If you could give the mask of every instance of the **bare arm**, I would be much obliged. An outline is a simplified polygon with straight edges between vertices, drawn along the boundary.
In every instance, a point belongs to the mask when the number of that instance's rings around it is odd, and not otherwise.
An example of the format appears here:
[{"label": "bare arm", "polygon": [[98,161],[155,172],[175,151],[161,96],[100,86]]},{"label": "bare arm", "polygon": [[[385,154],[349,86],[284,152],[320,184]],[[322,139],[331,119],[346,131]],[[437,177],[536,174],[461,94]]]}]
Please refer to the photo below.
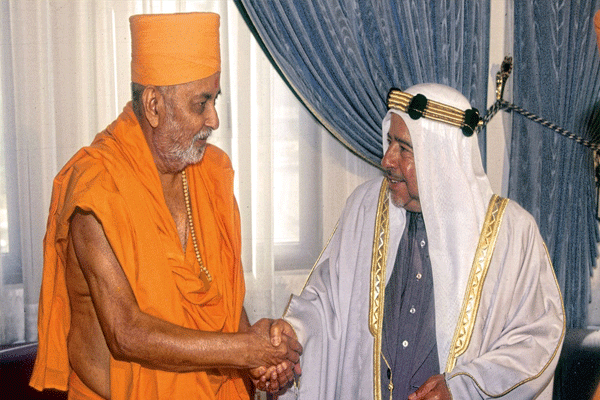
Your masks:
[{"label": "bare arm", "polygon": [[145,313],[140,310],[130,285],[105,235],[101,225],[93,214],[77,211],[72,218],[71,227],[71,238],[76,256],[88,285],[96,313],[109,349],[115,359],[135,362],[147,367],[169,371],[184,372],[216,367],[251,368],[267,365],[276,365],[288,360],[297,362],[299,357],[298,352],[292,349],[293,343],[283,342],[277,348],[270,343],[269,332],[271,320],[260,320],[251,328],[246,317],[244,322],[240,321],[243,326],[239,333],[220,333],[199,331],[178,326]]}]

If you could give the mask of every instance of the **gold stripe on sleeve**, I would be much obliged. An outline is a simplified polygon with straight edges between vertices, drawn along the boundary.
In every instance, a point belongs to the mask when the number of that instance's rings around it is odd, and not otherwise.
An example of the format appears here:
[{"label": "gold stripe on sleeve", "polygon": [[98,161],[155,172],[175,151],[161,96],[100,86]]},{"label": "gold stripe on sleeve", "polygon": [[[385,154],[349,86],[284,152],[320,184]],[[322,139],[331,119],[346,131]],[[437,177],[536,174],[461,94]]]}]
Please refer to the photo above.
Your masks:
[{"label": "gold stripe on sleeve", "polygon": [[450,373],[456,364],[457,358],[465,352],[470,342],[472,335],[478,310],[484,283],[495,247],[498,234],[502,221],[502,217],[509,200],[495,195],[493,195],[490,201],[469,277],[466,288],[461,312],[457,324],[453,340],[451,344],[445,372]]}]

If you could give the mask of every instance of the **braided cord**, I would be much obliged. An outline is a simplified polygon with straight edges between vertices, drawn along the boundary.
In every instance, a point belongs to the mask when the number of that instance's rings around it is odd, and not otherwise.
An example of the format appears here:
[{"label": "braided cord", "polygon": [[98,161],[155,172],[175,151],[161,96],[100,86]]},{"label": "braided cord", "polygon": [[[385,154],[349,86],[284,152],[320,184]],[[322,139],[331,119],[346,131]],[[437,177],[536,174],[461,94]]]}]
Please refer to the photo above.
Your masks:
[{"label": "braided cord", "polygon": [[495,102],[488,110],[486,114],[482,119],[483,123],[479,128],[480,129],[487,124],[498,111],[505,108],[508,111],[514,111],[534,122],[538,123],[552,130],[561,135],[570,139],[595,151],[600,150],[600,143],[593,143],[555,124],[527,111],[520,107],[501,99]]}]

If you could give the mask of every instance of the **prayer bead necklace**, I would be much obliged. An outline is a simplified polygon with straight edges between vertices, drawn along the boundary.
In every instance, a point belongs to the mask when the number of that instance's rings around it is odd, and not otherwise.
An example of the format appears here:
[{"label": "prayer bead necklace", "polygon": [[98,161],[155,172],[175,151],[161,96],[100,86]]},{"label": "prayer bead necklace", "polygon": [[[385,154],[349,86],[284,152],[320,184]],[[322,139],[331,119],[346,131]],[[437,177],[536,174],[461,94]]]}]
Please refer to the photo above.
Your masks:
[{"label": "prayer bead necklace", "polygon": [[183,185],[184,197],[186,208],[193,245],[196,257],[201,269],[207,276],[208,282],[212,282],[212,277],[210,273],[203,263],[199,250],[197,243],[196,235],[194,227],[191,209],[190,197],[189,192],[187,180],[185,170],[182,170],[182,181]]}]

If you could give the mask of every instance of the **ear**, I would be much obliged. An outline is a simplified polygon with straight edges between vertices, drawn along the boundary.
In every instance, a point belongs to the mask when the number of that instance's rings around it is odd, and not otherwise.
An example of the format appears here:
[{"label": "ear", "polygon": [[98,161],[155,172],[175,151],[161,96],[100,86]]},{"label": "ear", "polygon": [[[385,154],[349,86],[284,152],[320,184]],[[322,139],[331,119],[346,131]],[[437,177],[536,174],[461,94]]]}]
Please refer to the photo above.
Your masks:
[{"label": "ear", "polygon": [[147,85],[142,94],[142,105],[143,113],[150,125],[154,128],[158,126],[160,118],[159,117],[159,110],[162,106],[163,99],[160,93],[155,86]]}]

